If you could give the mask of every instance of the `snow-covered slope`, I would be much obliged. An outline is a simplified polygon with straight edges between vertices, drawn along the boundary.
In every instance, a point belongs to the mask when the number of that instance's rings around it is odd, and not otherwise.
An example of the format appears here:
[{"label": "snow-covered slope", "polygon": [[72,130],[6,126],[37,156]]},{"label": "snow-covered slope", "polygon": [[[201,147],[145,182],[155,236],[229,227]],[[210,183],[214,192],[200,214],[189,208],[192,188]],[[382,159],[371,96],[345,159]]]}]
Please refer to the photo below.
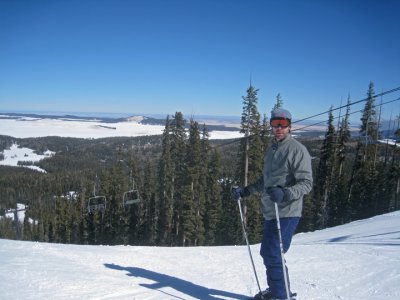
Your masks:
[{"label": "snow-covered slope", "polygon": [[[249,295],[257,293],[257,287],[245,246],[179,248],[124,246],[83,246],[0,240],[0,299],[180,299],[199,299],[203,300],[222,299],[245,299]],[[316,232],[295,235],[292,247],[286,256],[291,274],[292,289],[298,293],[298,299],[305,300],[322,299],[326,300],[335,299],[400,299],[400,211]],[[252,245],[252,249],[258,274],[263,287],[265,287],[265,277],[261,259],[258,254],[259,245]]]}]

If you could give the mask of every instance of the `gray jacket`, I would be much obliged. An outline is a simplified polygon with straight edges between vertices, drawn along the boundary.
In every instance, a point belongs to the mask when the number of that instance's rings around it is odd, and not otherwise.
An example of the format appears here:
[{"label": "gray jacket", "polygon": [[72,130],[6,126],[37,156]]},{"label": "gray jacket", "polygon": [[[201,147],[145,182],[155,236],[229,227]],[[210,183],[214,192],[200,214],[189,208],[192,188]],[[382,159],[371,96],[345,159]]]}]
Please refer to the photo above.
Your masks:
[{"label": "gray jacket", "polygon": [[268,220],[275,219],[275,213],[274,202],[270,198],[266,191],[270,187],[275,187],[279,186],[283,188],[285,193],[284,201],[279,204],[279,217],[301,217],[303,202],[303,196],[311,191],[313,182],[311,162],[310,156],[305,146],[296,140],[289,134],[285,139],[279,142],[275,142],[265,153],[264,160],[263,174],[255,183],[246,187],[251,194],[258,192],[262,194],[261,203],[261,208],[264,218]]}]

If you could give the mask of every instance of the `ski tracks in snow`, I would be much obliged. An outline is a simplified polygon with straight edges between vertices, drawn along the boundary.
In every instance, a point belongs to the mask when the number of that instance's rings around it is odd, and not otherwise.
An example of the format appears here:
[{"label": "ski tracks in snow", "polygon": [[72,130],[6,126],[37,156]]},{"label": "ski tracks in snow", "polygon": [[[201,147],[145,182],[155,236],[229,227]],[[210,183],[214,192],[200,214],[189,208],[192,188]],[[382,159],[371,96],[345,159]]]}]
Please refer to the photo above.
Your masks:
[{"label": "ski tracks in snow", "polygon": [[292,286],[293,290],[298,292],[299,295],[298,300],[314,299],[341,299],[345,300],[364,299],[372,299],[381,300],[384,293],[388,298],[399,299],[400,293],[396,287],[400,281],[400,274],[398,269],[392,267],[400,264],[400,259],[395,251],[387,251],[384,246],[354,245],[350,247],[335,244],[331,245],[295,245],[289,252],[287,256],[288,265],[290,269]]}]

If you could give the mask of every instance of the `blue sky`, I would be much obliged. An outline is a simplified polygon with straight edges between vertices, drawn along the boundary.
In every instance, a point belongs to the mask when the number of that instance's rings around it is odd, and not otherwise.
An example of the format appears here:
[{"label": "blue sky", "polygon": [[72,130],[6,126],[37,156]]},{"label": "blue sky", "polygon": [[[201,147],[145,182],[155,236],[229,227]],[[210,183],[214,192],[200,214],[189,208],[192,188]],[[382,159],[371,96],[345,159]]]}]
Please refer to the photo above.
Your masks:
[{"label": "blue sky", "polygon": [[[374,82],[376,93],[400,86],[400,1],[394,0],[325,0],[280,1],[260,0],[142,0],[94,0],[90,1],[36,0],[0,0],[0,111],[43,111],[151,114],[173,114],[178,110],[187,115],[240,115],[242,111],[242,99],[250,82],[259,90],[258,108],[261,113],[269,113],[279,92],[286,108],[298,119],[322,112],[346,102],[348,94],[354,102],[365,97],[370,81]],[[382,106],[385,116],[400,114],[400,101]],[[382,98],[386,102],[400,97],[398,92]],[[352,109],[362,109],[362,104]]]}]

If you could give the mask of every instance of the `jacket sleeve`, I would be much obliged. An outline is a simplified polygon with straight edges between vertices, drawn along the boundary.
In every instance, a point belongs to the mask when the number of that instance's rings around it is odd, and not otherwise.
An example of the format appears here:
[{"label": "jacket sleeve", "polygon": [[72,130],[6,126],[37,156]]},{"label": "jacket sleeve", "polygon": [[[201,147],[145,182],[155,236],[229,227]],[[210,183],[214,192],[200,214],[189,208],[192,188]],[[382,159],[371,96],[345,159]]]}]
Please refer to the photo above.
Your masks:
[{"label": "jacket sleeve", "polygon": [[296,200],[302,198],[306,194],[307,194],[311,191],[313,183],[312,170],[311,162],[311,158],[306,148],[303,145],[295,154],[292,158],[292,173],[296,182],[291,186],[285,188],[285,195],[288,201]]}]

